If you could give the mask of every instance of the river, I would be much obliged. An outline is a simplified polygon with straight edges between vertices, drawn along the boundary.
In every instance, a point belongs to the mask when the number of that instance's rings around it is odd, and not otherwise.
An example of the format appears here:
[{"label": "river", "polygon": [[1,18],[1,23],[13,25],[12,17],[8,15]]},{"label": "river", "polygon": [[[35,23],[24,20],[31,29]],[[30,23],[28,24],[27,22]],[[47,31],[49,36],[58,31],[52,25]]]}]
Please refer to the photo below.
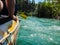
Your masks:
[{"label": "river", "polygon": [[52,19],[39,18],[33,17],[29,17],[26,19],[22,19],[20,22],[20,27],[17,37],[16,41],[16,45],[60,45],[60,20]]}]

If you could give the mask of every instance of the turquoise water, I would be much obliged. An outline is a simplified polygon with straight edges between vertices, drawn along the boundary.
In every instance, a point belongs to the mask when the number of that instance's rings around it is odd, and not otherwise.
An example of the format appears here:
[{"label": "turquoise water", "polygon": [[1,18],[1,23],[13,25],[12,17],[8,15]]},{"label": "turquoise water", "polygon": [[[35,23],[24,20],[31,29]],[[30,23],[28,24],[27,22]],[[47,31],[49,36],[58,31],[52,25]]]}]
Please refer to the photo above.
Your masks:
[{"label": "turquoise water", "polygon": [[40,18],[32,17],[28,17],[26,20],[22,19],[20,23],[21,27],[20,27],[16,41],[16,45],[60,45],[60,21],[59,20],[51,19]]}]

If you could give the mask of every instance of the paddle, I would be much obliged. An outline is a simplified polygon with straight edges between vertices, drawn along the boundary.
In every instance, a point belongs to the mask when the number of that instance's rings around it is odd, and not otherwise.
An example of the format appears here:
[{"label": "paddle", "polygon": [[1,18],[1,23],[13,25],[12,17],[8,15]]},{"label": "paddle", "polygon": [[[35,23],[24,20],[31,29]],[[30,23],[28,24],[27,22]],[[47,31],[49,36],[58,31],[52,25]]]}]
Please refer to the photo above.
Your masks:
[{"label": "paddle", "polygon": [[22,19],[21,18],[18,20],[22,21],[20,20],[27,19],[27,17],[24,13],[22,14],[21,12],[20,17],[22,17]]}]

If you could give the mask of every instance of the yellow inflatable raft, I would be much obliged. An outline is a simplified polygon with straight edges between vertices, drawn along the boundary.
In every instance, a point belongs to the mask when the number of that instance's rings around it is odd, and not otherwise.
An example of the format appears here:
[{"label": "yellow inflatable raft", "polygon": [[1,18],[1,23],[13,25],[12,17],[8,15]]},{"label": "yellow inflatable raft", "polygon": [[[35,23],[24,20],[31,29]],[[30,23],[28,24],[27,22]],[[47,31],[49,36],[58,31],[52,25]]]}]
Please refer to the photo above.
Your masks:
[{"label": "yellow inflatable raft", "polygon": [[2,39],[0,41],[0,45],[15,45],[15,43],[18,31],[19,27],[20,27],[19,20],[15,21],[13,20],[12,26],[9,27],[8,32],[5,32]]}]

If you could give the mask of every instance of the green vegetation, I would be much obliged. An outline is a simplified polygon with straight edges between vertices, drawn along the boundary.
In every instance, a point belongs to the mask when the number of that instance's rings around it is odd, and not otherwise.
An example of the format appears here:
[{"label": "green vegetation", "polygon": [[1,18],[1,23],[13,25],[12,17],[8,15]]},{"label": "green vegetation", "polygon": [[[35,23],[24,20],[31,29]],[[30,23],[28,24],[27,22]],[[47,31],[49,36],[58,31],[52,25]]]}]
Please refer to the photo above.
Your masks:
[{"label": "green vegetation", "polygon": [[36,5],[35,0],[32,0],[32,2],[29,0],[17,0],[18,9],[18,13],[20,13],[24,12],[25,15],[30,16],[35,16],[41,18],[54,18],[58,19],[60,15],[60,0],[51,0],[53,1],[49,0],[44,0],[44,2],[40,2],[37,4]]}]

